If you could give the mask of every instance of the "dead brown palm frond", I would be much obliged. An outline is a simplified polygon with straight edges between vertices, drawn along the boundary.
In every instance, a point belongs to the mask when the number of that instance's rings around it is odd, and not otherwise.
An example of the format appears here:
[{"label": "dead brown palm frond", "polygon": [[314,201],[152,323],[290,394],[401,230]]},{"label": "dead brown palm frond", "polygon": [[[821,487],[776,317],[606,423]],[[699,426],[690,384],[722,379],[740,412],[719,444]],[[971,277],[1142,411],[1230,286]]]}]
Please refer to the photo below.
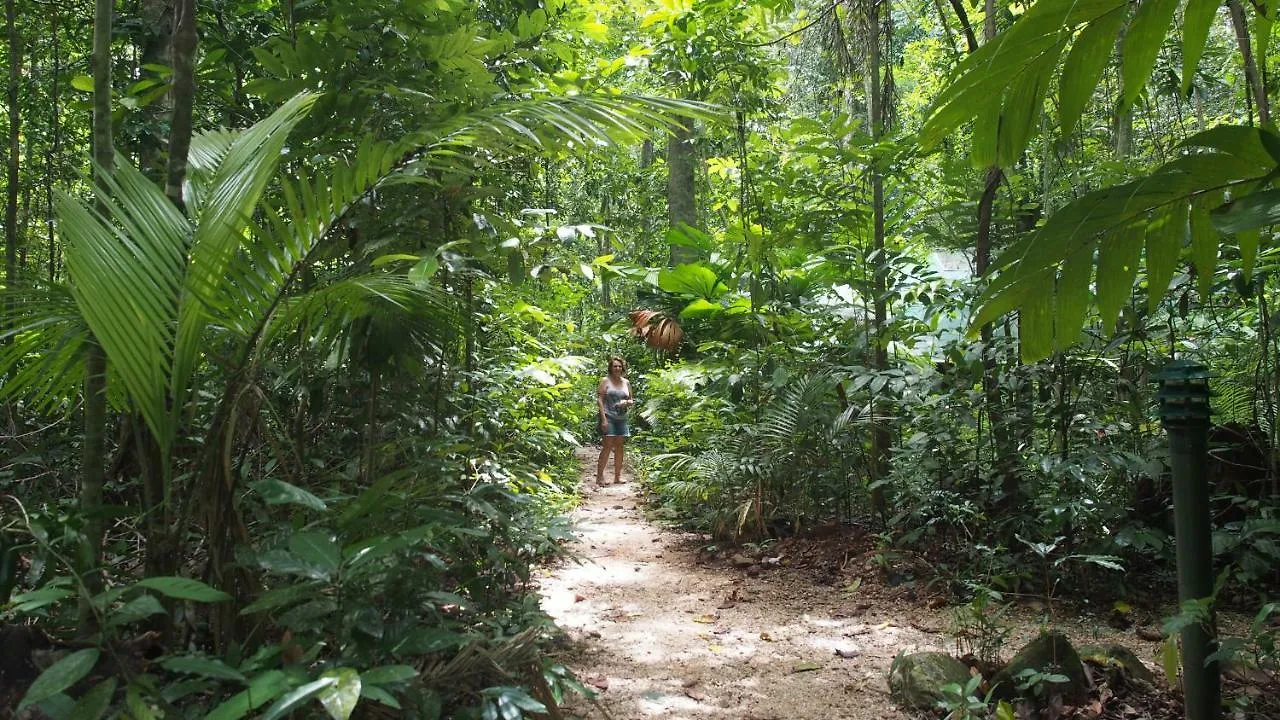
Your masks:
[{"label": "dead brown palm frond", "polygon": [[425,686],[451,693],[474,691],[516,679],[526,679],[540,674],[542,651],[538,643],[542,633],[542,628],[532,627],[502,642],[477,641],[464,645],[452,658],[430,660],[421,665],[419,680]]},{"label": "dead brown palm frond", "polygon": [[683,338],[683,330],[677,321],[661,312],[650,310],[635,310],[629,316],[632,322],[631,334],[636,337],[645,341],[649,347],[667,352],[673,352],[680,344]]}]

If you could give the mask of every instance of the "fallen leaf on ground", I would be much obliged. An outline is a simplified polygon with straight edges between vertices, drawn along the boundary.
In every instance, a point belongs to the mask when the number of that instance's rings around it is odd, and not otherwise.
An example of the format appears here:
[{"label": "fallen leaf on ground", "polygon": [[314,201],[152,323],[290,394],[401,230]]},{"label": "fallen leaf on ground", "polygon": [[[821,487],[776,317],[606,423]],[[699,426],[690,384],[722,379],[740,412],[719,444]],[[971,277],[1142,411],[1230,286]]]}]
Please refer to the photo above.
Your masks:
[{"label": "fallen leaf on ground", "polygon": [[798,663],[792,667],[792,673],[798,673],[819,670],[823,668],[823,664],[815,661],[807,661]]},{"label": "fallen leaf on ground", "polygon": [[688,697],[696,701],[701,702],[705,701],[708,697],[704,692],[692,687],[684,689],[684,694]]},{"label": "fallen leaf on ground", "polygon": [[717,653],[723,652],[724,649],[723,646],[716,644],[707,645],[710,652]]},{"label": "fallen leaf on ground", "polygon": [[853,595],[860,588],[862,581],[861,577],[857,577],[842,590],[846,597]]},{"label": "fallen leaf on ground", "polygon": [[859,655],[858,651],[850,649],[837,648],[834,653],[839,657],[847,659],[857,658]]},{"label": "fallen leaf on ground", "polygon": [[725,599],[717,607],[717,609],[729,609],[735,607],[736,603],[731,600]]},{"label": "fallen leaf on ground", "polygon": [[584,678],[584,681],[588,684],[602,691],[607,690],[609,686],[607,677],[602,673],[596,673],[598,674],[589,675]]},{"label": "fallen leaf on ground", "polygon": [[575,594],[574,597],[574,601],[575,603],[584,601],[586,598],[584,595],[580,594]]},{"label": "fallen leaf on ground", "polygon": [[772,636],[766,632],[762,632],[759,636],[761,640],[768,642],[772,642],[773,640]]},{"label": "fallen leaf on ground", "polygon": [[713,624],[718,620],[717,616],[710,614],[704,614],[693,617],[692,620],[697,623],[706,624]]}]

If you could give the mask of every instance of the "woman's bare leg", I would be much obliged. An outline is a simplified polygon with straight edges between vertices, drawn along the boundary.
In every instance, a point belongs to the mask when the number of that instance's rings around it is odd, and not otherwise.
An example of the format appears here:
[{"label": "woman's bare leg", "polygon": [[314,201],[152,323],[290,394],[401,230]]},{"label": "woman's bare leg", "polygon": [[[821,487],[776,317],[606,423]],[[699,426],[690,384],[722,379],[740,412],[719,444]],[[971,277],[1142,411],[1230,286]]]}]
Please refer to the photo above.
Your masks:
[{"label": "woman's bare leg", "polygon": [[603,436],[601,450],[598,458],[596,475],[597,485],[603,485],[604,472],[606,467],[610,450],[612,437],[608,436]]},{"label": "woman's bare leg", "polygon": [[614,483],[622,483],[621,477],[624,460],[624,445],[625,437],[618,436],[612,439],[615,441],[614,454]]}]

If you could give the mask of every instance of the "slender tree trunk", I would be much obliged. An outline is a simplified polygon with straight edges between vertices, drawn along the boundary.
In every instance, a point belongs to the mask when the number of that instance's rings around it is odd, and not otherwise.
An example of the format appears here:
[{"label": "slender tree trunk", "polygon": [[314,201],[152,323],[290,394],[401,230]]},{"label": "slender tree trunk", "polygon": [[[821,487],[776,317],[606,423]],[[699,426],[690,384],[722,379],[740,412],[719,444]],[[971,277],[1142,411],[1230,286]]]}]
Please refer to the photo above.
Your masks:
[{"label": "slender tree trunk", "polygon": [[[84,583],[92,594],[103,586],[100,570],[104,527],[102,515],[103,485],[105,461],[106,387],[106,355],[95,339],[87,344],[84,409],[84,437],[80,509],[85,518],[84,532],[88,546]],[[111,114],[111,43],[113,0],[95,0],[92,58],[94,94],[93,101],[92,136],[94,160],[100,173],[110,173],[114,165],[114,153]],[[88,635],[96,631],[96,618],[89,603],[82,597],[79,609],[81,634]]]},{"label": "slender tree trunk", "polygon": [[[885,251],[885,207],[883,170],[878,163],[873,163],[871,171],[873,222],[873,249],[874,261],[872,291],[874,295],[872,325],[872,369],[880,373],[888,369],[888,361],[885,328],[887,317],[886,296],[887,276],[887,263]],[[882,20],[889,16],[889,0],[873,0],[867,4],[864,33],[866,65],[866,86],[868,122],[873,140],[878,142],[883,136],[887,111],[885,99],[882,95]],[[882,517],[887,514],[887,504],[882,483],[889,471],[892,436],[886,419],[874,419],[869,474],[872,482],[871,501],[873,512]],[[873,396],[873,415],[878,415],[874,410],[879,404]]]},{"label": "slender tree trunk", "polygon": [[[140,64],[173,67],[172,53],[175,24],[175,0],[139,0],[138,13],[144,33],[141,44]],[[138,152],[140,167],[160,185],[165,185],[167,169],[164,154],[164,142],[157,132],[147,132],[140,140]],[[147,123],[155,127],[163,126],[163,117],[167,111],[171,114],[172,96],[171,92],[161,101],[155,102],[143,109]]]},{"label": "slender tree trunk", "polygon": [[[599,231],[598,236],[598,252],[602,255],[609,255],[613,253],[612,236],[610,231]],[[601,284],[601,303],[603,307],[609,307],[612,303],[610,277],[602,271],[600,276]],[[611,193],[604,192],[601,199],[601,220],[606,225],[610,225],[611,207]]]},{"label": "slender tree trunk", "polygon": [[19,102],[19,82],[22,57],[22,48],[16,25],[16,0],[6,0],[6,12],[7,34],[9,48],[8,59],[7,111],[9,119],[9,133],[5,219],[6,265],[7,302],[11,307],[13,300],[12,289],[16,286],[18,269],[18,217],[20,134],[21,116]]},{"label": "slender tree trunk", "polygon": [[48,279],[50,283],[56,282],[57,266],[57,246],[55,232],[53,191],[56,177],[60,169],[61,150],[60,97],[59,79],[61,70],[60,62],[59,25],[60,19],[58,7],[54,5],[51,9],[52,70],[51,77],[51,106],[50,123],[52,135],[52,146],[48,156],[46,186],[46,217],[48,245]]},{"label": "slender tree trunk", "polygon": [[366,424],[363,455],[361,467],[362,483],[362,489],[369,486],[373,479],[375,470],[376,454],[375,450],[377,439],[377,403],[381,388],[381,373],[377,370],[370,370],[370,390],[366,410]]},{"label": "slender tree trunk", "polygon": [[1238,47],[1242,58],[1246,80],[1256,106],[1260,123],[1265,126],[1270,125],[1269,103],[1266,87],[1265,62],[1261,68],[1254,58],[1245,10],[1238,0],[1228,0],[1227,4]]},{"label": "slender tree trunk", "polygon": [[186,173],[192,130],[192,120],[195,94],[194,61],[197,41],[195,0],[176,0],[174,8],[174,28],[172,48],[173,73],[172,98],[172,118],[170,128],[169,149],[165,188],[167,196],[181,209],[185,207],[182,188]]},{"label": "slender tree trunk", "polygon": [[[994,464],[1000,480],[1002,497],[1001,504],[1010,504],[1018,491],[1019,479],[1015,470],[1016,460],[1013,436],[1008,433],[1000,386],[996,373],[996,358],[992,348],[994,335],[992,323],[987,323],[980,329],[983,359],[983,373],[982,382],[985,407],[996,455]],[[992,250],[991,233],[996,195],[1004,176],[1001,167],[993,166],[987,169],[984,179],[984,188],[978,204],[978,218],[975,242],[975,269],[980,278],[989,271]],[[983,44],[994,41],[997,29],[995,0],[985,0],[984,7]]]},{"label": "slender tree trunk", "polygon": [[[693,140],[693,120],[685,119],[681,125],[672,130],[668,136],[667,155],[668,175],[667,192],[669,227],[675,230],[684,225],[698,227],[695,186],[695,162]],[[695,260],[697,255],[690,247],[672,246],[670,253],[670,263],[674,265]]]},{"label": "slender tree trunk", "polygon": [[[1124,100],[1127,90],[1122,73],[1118,72],[1117,97],[1113,122],[1113,150],[1118,159],[1125,160],[1129,157],[1132,148],[1133,116],[1133,104],[1126,104]],[[1127,26],[1122,28],[1117,40],[1117,53],[1123,53],[1125,36],[1128,30]]]}]

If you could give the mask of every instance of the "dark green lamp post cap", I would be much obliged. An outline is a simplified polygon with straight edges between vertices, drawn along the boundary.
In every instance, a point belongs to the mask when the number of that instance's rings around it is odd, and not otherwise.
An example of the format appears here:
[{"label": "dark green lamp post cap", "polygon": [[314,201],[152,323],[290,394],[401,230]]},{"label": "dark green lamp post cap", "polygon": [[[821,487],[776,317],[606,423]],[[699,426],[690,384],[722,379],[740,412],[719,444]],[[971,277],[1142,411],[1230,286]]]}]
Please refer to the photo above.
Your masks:
[{"label": "dark green lamp post cap", "polygon": [[1167,425],[1175,424],[1208,422],[1211,414],[1209,399],[1211,395],[1208,383],[1212,376],[1206,366],[1190,360],[1180,359],[1168,364],[1152,378],[1161,385],[1157,396],[1162,421]]},{"label": "dark green lamp post cap", "polygon": [[1152,379],[1162,384],[1170,382],[1188,382],[1200,380],[1206,383],[1212,376],[1206,366],[1192,360],[1184,359],[1178,359],[1169,363],[1159,372],[1154,375]]}]

